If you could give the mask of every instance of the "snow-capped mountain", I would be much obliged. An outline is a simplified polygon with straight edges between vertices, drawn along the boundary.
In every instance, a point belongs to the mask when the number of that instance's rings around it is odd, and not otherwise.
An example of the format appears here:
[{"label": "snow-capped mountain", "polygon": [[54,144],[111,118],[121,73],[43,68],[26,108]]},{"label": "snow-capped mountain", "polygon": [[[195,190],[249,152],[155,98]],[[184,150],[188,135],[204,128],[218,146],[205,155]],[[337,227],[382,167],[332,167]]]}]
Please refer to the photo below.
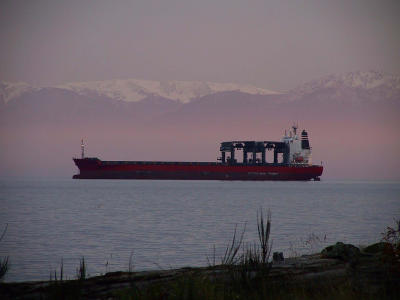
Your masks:
[{"label": "snow-capped mountain", "polygon": [[359,71],[336,75],[330,75],[304,84],[290,91],[291,98],[294,100],[312,95],[313,96],[317,96],[319,95],[329,101],[333,98],[339,98],[343,100],[354,101],[372,100],[373,101],[400,99],[400,76],[385,74],[375,71],[369,71],[365,72]]},{"label": "snow-capped mountain", "polygon": [[10,101],[10,100],[18,97],[27,92],[32,91],[37,89],[37,88],[23,82],[10,82],[2,81],[4,82],[0,82],[0,103],[6,103]]},{"label": "snow-capped mountain", "polygon": [[133,79],[127,79],[123,80],[113,80],[85,82],[67,83],[56,87],[70,90],[82,95],[99,95],[108,97],[114,99],[130,102],[137,102],[151,96],[156,96],[176,100],[182,103],[187,103],[194,99],[198,98],[218,92],[231,91],[238,91],[250,94],[264,95],[279,94],[276,92],[260,88],[250,85],[227,83],[222,83],[195,81],[157,81]]},{"label": "snow-capped mountain", "polygon": [[197,99],[221,92],[238,92],[250,95],[265,96],[273,97],[278,102],[294,101],[299,100],[325,102],[338,101],[344,103],[358,103],[400,99],[400,76],[389,75],[375,71],[361,72],[346,73],[339,75],[331,75],[315,80],[306,83],[285,93],[281,93],[245,84],[223,83],[196,81],[159,81],[132,79],[111,80],[67,83],[48,87],[35,87],[25,83],[0,82],[0,103],[3,104],[28,92],[37,92],[44,89],[54,88],[69,91],[81,96],[89,97],[94,99],[105,98],[133,103],[146,99],[152,99],[156,98],[173,100],[177,103],[187,104]]}]

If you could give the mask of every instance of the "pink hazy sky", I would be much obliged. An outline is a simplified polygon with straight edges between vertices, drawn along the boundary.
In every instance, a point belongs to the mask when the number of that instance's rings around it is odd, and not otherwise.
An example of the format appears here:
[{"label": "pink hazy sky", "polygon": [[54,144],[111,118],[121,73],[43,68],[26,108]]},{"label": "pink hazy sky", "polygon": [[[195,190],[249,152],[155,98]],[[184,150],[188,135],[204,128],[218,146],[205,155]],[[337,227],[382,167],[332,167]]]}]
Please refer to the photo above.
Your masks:
[{"label": "pink hazy sky", "polygon": [[396,75],[400,75],[400,0],[338,0],[332,1],[310,0],[297,1],[287,0],[268,1],[254,0],[192,0],[80,1],[42,1],[1,0],[0,5],[0,80],[21,81],[39,85],[50,85],[70,81],[100,80],[118,78],[139,78],[155,80],[196,80],[247,83],[277,90],[285,90],[312,79],[332,73],[374,69]]}]

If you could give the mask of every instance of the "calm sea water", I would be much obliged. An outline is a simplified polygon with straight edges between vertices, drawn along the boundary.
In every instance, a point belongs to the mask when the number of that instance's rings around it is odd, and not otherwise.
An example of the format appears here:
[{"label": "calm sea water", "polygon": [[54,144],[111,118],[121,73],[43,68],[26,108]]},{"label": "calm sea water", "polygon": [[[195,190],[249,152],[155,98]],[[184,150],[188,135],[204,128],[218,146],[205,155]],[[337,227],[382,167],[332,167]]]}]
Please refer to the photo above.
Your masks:
[{"label": "calm sea water", "polygon": [[90,276],[112,271],[127,270],[131,253],[134,270],[163,269],[186,266],[207,266],[207,257],[212,258],[215,244],[217,262],[222,255],[224,247],[230,242],[236,223],[240,232],[245,227],[245,243],[255,241],[257,237],[257,211],[261,208],[271,210],[273,251],[283,251],[286,257],[319,250],[330,243],[340,241],[361,245],[378,241],[386,227],[394,224],[394,218],[400,218],[400,182],[346,182],[332,181],[310,182],[235,182],[213,181],[163,181],[69,180],[0,180],[0,221],[1,231],[7,223],[8,229],[4,238],[0,243],[0,257],[9,256],[10,268],[5,281],[48,280],[50,272],[59,271],[61,259],[64,265],[64,274],[71,279],[75,277],[80,258],[84,256]]}]

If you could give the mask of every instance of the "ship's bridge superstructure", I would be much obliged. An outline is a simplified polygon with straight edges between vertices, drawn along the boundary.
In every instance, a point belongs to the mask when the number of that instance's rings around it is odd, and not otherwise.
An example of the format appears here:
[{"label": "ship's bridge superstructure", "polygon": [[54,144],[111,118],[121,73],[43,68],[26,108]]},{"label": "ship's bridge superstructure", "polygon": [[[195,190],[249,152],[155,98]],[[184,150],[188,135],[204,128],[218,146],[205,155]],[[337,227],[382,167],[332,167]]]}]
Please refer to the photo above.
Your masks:
[{"label": "ship's bridge superstructure", "polygon": [[308,138],[308,134],[305,129],[301,133],[301,137],[298,136],[297,131],[298,128],[297,125],[293,125],[290,131],[289,129],[289,135],[285,130],[285,134],[281,141],[289,146],[289,164],[301,164],[312,165],[311,154],[311,149],[310,144]]},{"label": "ship's bridge superstructure", "polygon": [[[277,165],[288,165],[292,164],[307,165],[311,165],[311,149],[308,138],[308,134],[304,129],[301,134],[301,139],[297,134],[297,125],[293,125],[291,130],[289,130],[289,135],[285,130],[285,134],[281,141],[230,141],[222,142],[220,147],[221,155],[218,159],[224,164],[231,164],[268,165],[272,164]],[[267,161],[267,151],[273,151],[273,158]],[[242,157],[238,156],[236,151],[242,151]]]}]

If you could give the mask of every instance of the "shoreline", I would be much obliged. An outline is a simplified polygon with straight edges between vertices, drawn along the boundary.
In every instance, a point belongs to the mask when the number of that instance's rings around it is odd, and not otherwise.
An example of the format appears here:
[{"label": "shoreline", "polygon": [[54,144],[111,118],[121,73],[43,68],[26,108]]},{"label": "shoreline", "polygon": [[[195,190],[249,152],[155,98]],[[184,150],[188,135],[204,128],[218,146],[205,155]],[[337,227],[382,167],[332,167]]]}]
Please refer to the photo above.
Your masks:
[{"label": "shoreline", "polygon": [[[396,257],[393,262],[385,253],[385,243],[377,243],[369,246],[361,251],[356,247],[349,244],[338,243],[324,249],[321,253],[286,259],[265,264],[251,265],[244,266],[231,264],[202,267],[189,267],[169,270],[130,272],[111,272],[104,275],[72,280],[61,280],[0,283],[0,294],[6,299],[35,299],[48,298],[53,299],[66,296],[67,299],[130,299],[133,294],[133,299],[161,299],[150,296],[156,294],[163,299],[173,299],[177,292],[194,288],[196,293],[200,293],[200,298],[209,296],[219,298],[227,295],[236,296],[240,299],[253,298],[267,288],[269,295],[280,299],[303,293],[311,297],[325,292],[332,295],[345,295],[353,297],[394,299],[400,296],[400,263]],[[208,294],[210,289],[214,291],[212,295]]]}]

